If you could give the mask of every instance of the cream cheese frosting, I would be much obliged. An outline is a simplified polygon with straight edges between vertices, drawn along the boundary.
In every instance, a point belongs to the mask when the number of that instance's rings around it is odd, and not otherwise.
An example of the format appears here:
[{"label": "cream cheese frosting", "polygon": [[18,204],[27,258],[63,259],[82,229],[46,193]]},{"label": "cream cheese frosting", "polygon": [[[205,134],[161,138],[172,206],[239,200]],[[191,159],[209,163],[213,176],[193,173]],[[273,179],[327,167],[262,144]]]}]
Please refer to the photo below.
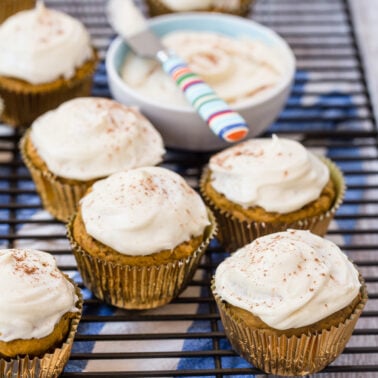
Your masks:
[{"label": "cream cheese frosting", "polygon": [[81,201],[81,212],[87,233],[94,238],[106,245],[121,253],[134,256],[151,254],[168,249],[172,249],[182,243],[202,234],[209,221],[206,208],[200,196],[187,184],[183,178],[174,172],[164,168],[156,167],[143,167],[113,174],[104,180],[98,181],[94,184],[92,189]]},{"label": "cream cheese frosting", "polygon": [[[259,41],[245,38],[237,39],[210,32],[175,31],[168,34],[162,38],[162,42],[168,49],[172,49],[188,63],[189,67],[210,85],[219,96],[232,105],[241,104],[248,100],[261,98],[278,85],[284,76],[285,68],[275,49],[266,45]],[[173,105],[191,108],[187,101],[172,79],[165,74],[159,64],[155,61],[141,58],[130,52],[127,56],[121,70],[121,76],[126,83],[140,94],[149,99]]]},{"label": "cream cheese frosting", "polygon": [[228,303],[246,310],[257,316],[272,328],[282,330],[306,326],[317,322],[349,305],[356,297],[360,289],[359,274],[353,265],[342,251],[332,242],[315,235],[308,231],[296,230],[289,230],[258,238],[253,242],[242,248],[221,263],[218,267],[215,274],[215,292]]},{"label": "cream cheese frosting", "polygon": [[107,15],[109,22],[112,26],[122,37],[127,38],[131,36],[139,33],[143,31],[148,28],[146,20],[134,3],[133,0],[109,0],[107,4]]},{"label": "cream cheese frosting", "polygon": [[66,279],[57,267],[55,260],[50,254],[36,250],[24,249],[2,249],[0,253],[0,340],[6,342],[19,339],[41,338],[51,333],[58,322],[65,313],[78,311],[75,305],[77,298],[73,284]]},{"label": "cream cheese frosting", "polygon": [[250,207],[259,206],[269,212],[287,213],[298,210],[305,205],[318,198],[330,177],[329,169],[322,161],[297,141],[273,136],[273,138],[258,138],[249,140],[227,149],[215,155],[210,159],[209,166],[211,173],[211,184],[215,190],[222,194],[228,199],[246,208]]},{"label": "cream cheese frosting", "polygon": [[227,9],[237,9],[240,5],[240,0],[159,0],[173,11],[183,11],[200,10],[204,10],[208,9],[212,6],[221,7]]},{"label": "cream cheese frosting", "polygon": [[104,177],[120,170],[158,164],[165,152],[161,136],[146,118],[136,110],[109,99],[101,98],[78,98],[66,102],[54,110],[47,112],[32,123],[30,138],[39,155],[53,173],[61,177],[80,180],[87,180]]},{"label": "cream cheese frosting", "polygon": [[0,75],[24,80],[32,84],[39,84],[51,82],[61,77],[68,79],[74,76],[75,69],[93,56],[89,34],[82,23],[68,15],[58,11],[46,8],[40,0],[35,9],[20,12],[8,18],[0,27]]}]

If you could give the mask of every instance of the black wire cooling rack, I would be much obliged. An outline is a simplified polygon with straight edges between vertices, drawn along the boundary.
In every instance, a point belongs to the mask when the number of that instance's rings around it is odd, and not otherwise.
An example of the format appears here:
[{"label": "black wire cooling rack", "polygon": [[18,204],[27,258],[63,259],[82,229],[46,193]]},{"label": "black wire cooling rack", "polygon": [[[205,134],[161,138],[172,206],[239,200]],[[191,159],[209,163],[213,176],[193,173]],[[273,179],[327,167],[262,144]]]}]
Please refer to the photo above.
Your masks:
[{"label": "black wire cooling rack", "polygon": [[[316,376],[323,377],[378,377],[378,221],[378,160],[377,131],[348,3],[344,0],[260,0],[255,4],[252,17],[280,33],[294,49],[298,68],[295,82],[288,104],[278,120],[267,132],[299,139],[308,147],[327,154],[343,169],[348,186],[346,199],[339,210],[327,236],[337,242],[356,263],[364,275],[369,291],[369,302],[346,349],[338,359]],[[116,310],[104,305],[87,293],[85,299],[84,313],[71,357],[62,377],[244,377],[263,374],[237,357],[226,341],[209,287],[211,276],[216,266],[225,254],[215,243],[207,253],[187,291],[164,309],[156,311],[135,312]],[[43,214],[41,204],[29,175],[19,158],[17,144],[21,132],[6,128],[0,139],[0,240],[4,247],[32,246],[51,252],[57,259],[61,269],[73,276],[76,272],[75,262],[69,248],[62,225]],[[82,20],[89,29],[103,59],[113,33],[106,22],[104,12],[105,0],[47,0],[48,5],[62,10]],[[169,151],[164,164],[185,176],[192,185],[196,188],[201,167],[207,162],[209,155]],[[96,74],[93,95],[110,97],[103,61]],[[137,325],[132,332],[128,331],[128,324]],[[193,324],[188,330],[186,324]]]}]

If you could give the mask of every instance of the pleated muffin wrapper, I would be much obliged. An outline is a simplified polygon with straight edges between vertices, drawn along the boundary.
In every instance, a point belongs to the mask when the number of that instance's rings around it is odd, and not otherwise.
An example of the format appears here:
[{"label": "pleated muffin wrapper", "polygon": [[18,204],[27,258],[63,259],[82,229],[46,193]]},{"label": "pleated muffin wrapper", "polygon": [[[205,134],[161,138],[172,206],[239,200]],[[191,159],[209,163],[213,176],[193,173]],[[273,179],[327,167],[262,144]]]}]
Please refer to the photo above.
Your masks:
[{"label": "pleated muffin wrapper", "polygon": [[[212,11],[231,14],[241,16],[248,16],[251,7],[255,0],[240,0],[240,3],[238,7],[232,8],[225,6],[220,5],[218,6],[214,6],[208,9],[204,9],[203,11]],[[150,16],[156,16],[171,13],[177,12],[173,10],[166,5],[160,0],[146,0],[148,7]],[[223,2],[226,3],[226,1]]]},{"label": "pleated muffin wrapper", "polygon": [[93,76],[98,62],[97,52],[94,50],[94,56],[80,67],[77,69],[73,78],[67,80],[62,78],[56,80],[50,83],[33,85],[16,79],[0,76],[0,97],[3,101],[4,109],[0,117],[3,122],[14,127],[27,127],[39,116],[48,111],[57,107],[64,102],[77,97],[85,97],[90,95],[92,87]]},{"label": "pleated muffin wrapper", "polygon": [[194,273],[211,240],[215,235],[217,229],[213,214],[208,209],[208,214],[211,224],[205,228],[204,239],[200,246],[188,257],[170,262],[166,264],[145,266],[115,264],[93,256],[82,248],[73,237],[73,224],[75,215],[67,225],[67,233],[76,261],[85,286],[91,290],[96,297],[119,308],[140,310],[145,309],[150,309],[162,306],[173,300],[187,285]]},{"label": "pleated muffin wrapper", "polygon": [[1,0],[0,13],[0,24],[6,19],[12,15],[20,11],[33,8],[35,6],[36,0]]},{"label": "pleated muffin wrapper", "polygon": [[205,188],[210,172],[209,168],[205,168],[202,174],[200,182],[200,191],[203,198],[206,203],[214,213],[218,226],[218,238],[223,247],[229,252],[233,252],[261,236],[290,229],[310,230],[311,232],[320,236],[324,236],[328,229],[330,223],[343,200],[346,188],[344,178],[341,171],[330,159],[323,157],[319,157],[327,166],[330,171],[330,177],[335,186],[336,194],[332,207],[323,213],[291,222],[265,222],[242,220],[238,219],[230,212],[219,208],[207,194]]},{"label": "pleated muffin wrapper", "polygon": [[360,275],[361,287],[360,291],[361,299],[350,316],[336,326],[311,334],[304,334],[297,336],[276,335],[271,332],[252,328],[245,323],[243,319],[235,314],[228,304],[224,302],[216,292],[213,279],[212,284],[212,289],[226,334],[234,350],[248,362],[266,373],[284,376],[302,376],[320,371],[333,361],[341,354],[350,338],[357,322],[368,299],[366,285]]},{"label": "pleated muffin wrapper", "polygon": [[75,287],[75,292],[78,298],[76,305],[77,311],[71,321],[70,329],[66,338],[62,344],[51,351],[39,357],[35,357],[27,355],[14,358],[0,358],[0,377],[6,377],[49,378],[54,378],[59,376],[62,372],[69,359],[71,352],[74,339],[81,318],[83,305],[83,298],[80,289],[73,281],[73,280],[66,276],[66,277]]},{"label": "pleated muffin wrapper", "polygon": [[35,165],[28,155],[27,153],[26,146],[27,142],[30,137],[30,130],[27,130],[22,138],[20,142],[20,150],[22,158],[31,175],[42,202],[44,208],[57,219],[63,222],[67,222],[75,212],[80,200],[95,180],[83,181],[74,180],[70,181],[64,180],[47,169],[41,169]]}]

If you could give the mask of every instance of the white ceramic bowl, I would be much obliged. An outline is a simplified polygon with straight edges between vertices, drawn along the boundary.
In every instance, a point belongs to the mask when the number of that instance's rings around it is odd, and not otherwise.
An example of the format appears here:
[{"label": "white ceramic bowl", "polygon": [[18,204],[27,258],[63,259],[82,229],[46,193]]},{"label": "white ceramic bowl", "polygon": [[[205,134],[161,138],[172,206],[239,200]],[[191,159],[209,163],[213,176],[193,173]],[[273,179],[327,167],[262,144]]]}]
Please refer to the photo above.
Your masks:
[{"label": "white ceramic bowl", "polygon": [[[273,31],[253,21],[234,16],[211,13],[187,13],[185,14],[175,14],[156,17],[148,20],[149,27],[158,35],[162,36],[170,32],[178,30],[207,31],[215,32],[234,38],[249,37],[260,41],[275,48],[285,66],[286,75],[276,87],[257,99],[252,98],[241,105],[232,107],[245,118],[250,127],[249,137],[256,136],[265,130],[278,116],[284,106],[289,94],[295,73],[295,58],[293,52],[284,40]],[[137,106],[144,115],[148,117],[161,134],[167,147],[197,151],[210,151],[220,149],[229,145],[212,133],[206,124],[193,109],[180,106],[175,106],[165,103],[160,103],[139,94],[122,80],[119,73],[126,55],[129,51],[129,47],[118,37],[111,43],[106,56],[106,67],[110,89],[113,96],[116,100],[127,105]]]}]

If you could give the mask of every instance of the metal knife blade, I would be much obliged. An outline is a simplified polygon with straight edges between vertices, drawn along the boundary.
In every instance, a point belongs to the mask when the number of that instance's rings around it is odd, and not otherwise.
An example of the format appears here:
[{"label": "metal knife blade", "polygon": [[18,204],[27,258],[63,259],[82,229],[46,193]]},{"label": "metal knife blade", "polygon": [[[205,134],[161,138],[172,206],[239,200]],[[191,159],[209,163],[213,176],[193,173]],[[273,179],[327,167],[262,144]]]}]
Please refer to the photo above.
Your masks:
[{"label": "metal knife blade", "polygon": [[246,137],[249,131],[247,123],[241,115],[232,110],[226,102],[218,97],[211,87],[189,68],[185,61],[179,57],[174,52],[165,49],[159,38],[150,30],[147,23],[142,14],[131,0],[111,0],[108,5],[108,14],[109,22],[136,54],[142,57],[154,58],[159,60],[165,72],[174,80],[185,96],[200,116],[207,124],[215,135],[228,142],[236,142]]}]

